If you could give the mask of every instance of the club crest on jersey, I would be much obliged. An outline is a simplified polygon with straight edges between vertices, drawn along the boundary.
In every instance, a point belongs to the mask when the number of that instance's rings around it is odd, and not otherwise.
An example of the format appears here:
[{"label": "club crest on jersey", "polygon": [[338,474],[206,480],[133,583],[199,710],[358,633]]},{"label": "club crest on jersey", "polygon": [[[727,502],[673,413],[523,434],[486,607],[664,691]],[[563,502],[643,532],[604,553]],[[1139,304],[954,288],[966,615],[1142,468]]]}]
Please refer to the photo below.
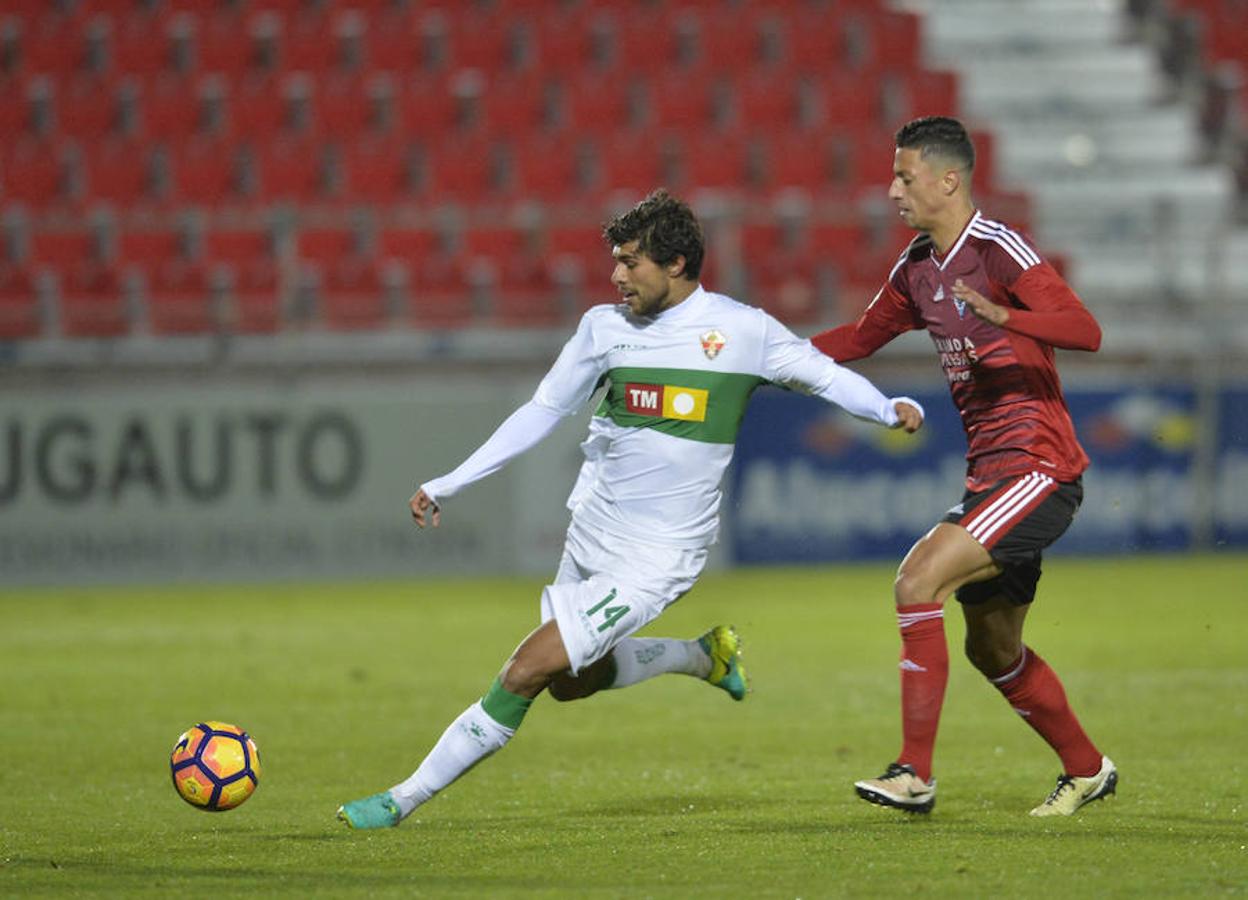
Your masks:
[{"label": "club crest on jersey", "polygon": [[959,318],[964,318],[966,304],[964,300],[955,297],[954,304]]},{"label": "club crest on jersey", "polygon": [[713,360],[722,350],[726,343],[726,339],[723,334],[716,329],[712,329],[700,337],[701,346],[706,357]]},{"label": "club crest on jersey", "polygon": [[678,386],[635,383],[624,384],[624,405],[628,412],[646,416],[701,422],[706,420],[708,390]]}]

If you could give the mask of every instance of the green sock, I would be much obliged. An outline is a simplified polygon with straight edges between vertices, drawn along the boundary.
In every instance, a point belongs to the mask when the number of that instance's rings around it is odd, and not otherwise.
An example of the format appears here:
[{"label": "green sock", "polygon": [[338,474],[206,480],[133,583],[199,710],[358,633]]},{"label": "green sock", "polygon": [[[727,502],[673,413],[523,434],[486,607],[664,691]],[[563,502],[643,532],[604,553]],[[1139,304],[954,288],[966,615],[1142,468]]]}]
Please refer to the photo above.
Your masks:
[{"label": "green sock", "polygon": [[481,703],[483,710],[498,723],[514,731],[521,723],[531,704],[532,700],[507,691],[502,685],[500,679],[496,678],[487,692],[482,698]]}]

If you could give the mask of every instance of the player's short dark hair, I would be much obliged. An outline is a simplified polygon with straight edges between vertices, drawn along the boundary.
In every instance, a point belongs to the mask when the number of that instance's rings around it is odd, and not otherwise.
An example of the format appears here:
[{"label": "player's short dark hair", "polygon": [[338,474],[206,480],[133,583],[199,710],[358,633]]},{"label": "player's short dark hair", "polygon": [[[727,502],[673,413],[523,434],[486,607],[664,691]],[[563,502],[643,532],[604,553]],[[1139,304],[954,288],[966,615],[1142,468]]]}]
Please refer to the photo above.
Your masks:
[{"label": "player's short dark hair", "polygon": [[963,124],[955,118],[942,116],[926,116],[912,120],[904,125],[895,134],[895,144],[898,149],[918,149],[922,159],[938,156],[956,161],[969,171],[973,171],[975,162],[975,152],[973,144]]},{"label": "player's short dark hair", "polygon": [[611,245],[621,245],[637,240],[639,251],[661,266],[671,264],[679,255],[685,258],[684,276],[692,280],[698,280],[704,257],[704,240],[702,228],[689,206],[661,188],[654,191],[630,210],[615,216],[603,226],[603,237]]}]

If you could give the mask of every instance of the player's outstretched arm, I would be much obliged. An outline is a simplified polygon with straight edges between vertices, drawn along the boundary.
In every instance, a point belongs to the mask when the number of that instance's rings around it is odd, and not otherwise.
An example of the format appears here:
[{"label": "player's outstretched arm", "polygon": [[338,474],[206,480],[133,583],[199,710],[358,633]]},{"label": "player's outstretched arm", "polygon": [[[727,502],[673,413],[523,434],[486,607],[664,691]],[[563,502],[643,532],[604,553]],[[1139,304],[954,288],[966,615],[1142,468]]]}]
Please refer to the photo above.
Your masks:
[{"label": "player's outstretched arm", "polygon": [[[441,500],[492,474],[548,436],[563,419],[564,414],[531,399],[510,415],[482,445],[452,472],[423,483],[409,502],[415,522],[423,528],[424,511],[433,508],[432,522],[437,527]],[[423,503],[423,507],[418,511],[417,506]]]}]

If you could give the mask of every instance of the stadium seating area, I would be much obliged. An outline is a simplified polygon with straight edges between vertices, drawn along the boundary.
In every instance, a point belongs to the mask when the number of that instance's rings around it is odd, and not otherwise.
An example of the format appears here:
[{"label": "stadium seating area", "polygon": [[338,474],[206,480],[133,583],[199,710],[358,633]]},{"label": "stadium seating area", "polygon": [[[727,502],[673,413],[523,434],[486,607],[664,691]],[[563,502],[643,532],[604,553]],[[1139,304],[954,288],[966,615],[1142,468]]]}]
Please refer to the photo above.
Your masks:
[{"label": "stadium seating area", "polygon": [[9,0],[0,11],[0,338],[275,331],[285,329],[453,328],[474,324],[555,324],[608,293],[609,262],[596,230],[606,214],[661,184],[750,225],[738,253],[717,252],[709,279],[797,319],[816,317],[835,284],[876,278],[899,237],[868,212],[886,177],[893,126],[910,115],[958,110],[956,78],[920,67],[920,20],[871,0],[742,0],[738,3],[646,2],[624,7],[604,0],[501,0],[479,3],[274,0]]}]

